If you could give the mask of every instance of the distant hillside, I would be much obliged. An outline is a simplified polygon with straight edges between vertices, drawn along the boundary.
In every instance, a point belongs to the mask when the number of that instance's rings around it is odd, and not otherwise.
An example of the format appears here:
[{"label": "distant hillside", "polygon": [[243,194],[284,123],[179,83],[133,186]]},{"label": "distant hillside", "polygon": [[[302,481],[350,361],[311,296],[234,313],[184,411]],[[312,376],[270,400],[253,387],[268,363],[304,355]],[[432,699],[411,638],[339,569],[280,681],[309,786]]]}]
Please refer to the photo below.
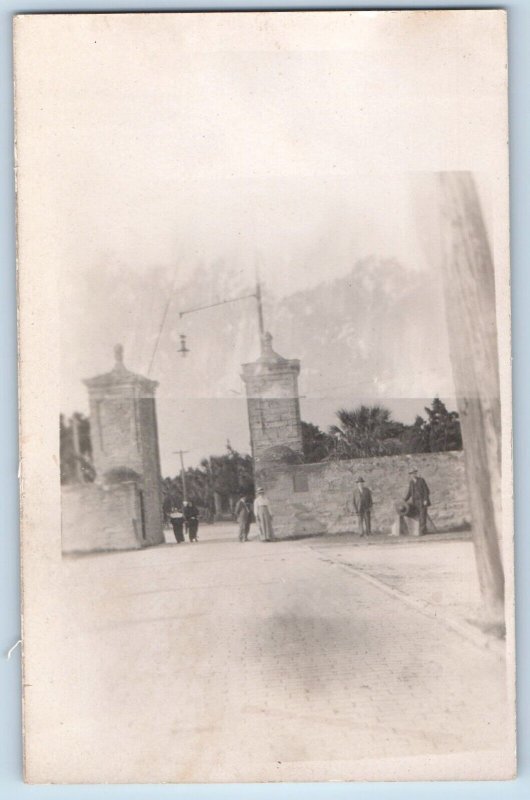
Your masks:
[{"label": "distant hillside", "polygon": [[324,280],[319,287],[292,295],[280,302],[269,319],[277,348],[282,355],[300,358],[302,363],[302,385],[305,393],[311,395],[343,394],[343,388],[358,396],[415,397],[452,394],[452,382],[441,293],[436,283],[427,281],[424,275],[403,269],[397,262],[366,259],[356,264],[348,276],[328,282]]},{"label": "distant hillside", "polygon": [[[284,356],[301,359],[301,392],[309,396],[335,396],[394,397],[425,397],[453,395],[441,295],[437,284],[393,261],[371,258],[358,262],[347,276],[327,282],[323,266],[321,285],[277,300],[269,294],[264,280],[265,322],[274,337],[274,348]],[[198,269],[192,281],[174,290],[150,375],[160,382],[159,397],[234,397],[243,390],[240,378],[241,364],[258,356],[258,343],[255,301],[250,299],[179,318],[179,311],[252,291],[221,262],[210,269]],[[112,365],[112,345],[119,340],[124,344],[127,367],[146,374],[173,283],[162,270],[149,275],[131,274],[123,285],[120,270],[106,267],[93,273],[85,290],[93,303],[106,313],[105,323],[95,329],[90,314],[79,315],[79,309],[65,300],[64,314],[67,337],[63,351],[63,379],[66,390],[77,385],[77,398],[85,398],[79,379],[108,370]],[[186,333],[190,352],[185,360],[178,355],[179,333]],[[77,399],[73,409],[82,407]]]}]

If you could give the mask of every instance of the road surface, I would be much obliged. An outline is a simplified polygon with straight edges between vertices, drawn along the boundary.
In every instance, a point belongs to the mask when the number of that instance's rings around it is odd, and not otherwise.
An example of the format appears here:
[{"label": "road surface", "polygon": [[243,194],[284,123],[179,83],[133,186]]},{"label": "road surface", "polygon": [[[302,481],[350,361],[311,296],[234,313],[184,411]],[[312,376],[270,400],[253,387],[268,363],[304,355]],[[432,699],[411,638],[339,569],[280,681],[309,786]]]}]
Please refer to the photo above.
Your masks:
[{"label": "road surface", "polygon": [[[105,554],[64,559],[64,665],[69,665],[70,684],[60,690],[65,702],[47,733],[51,748],[78,754],[65,764],[63,780],[124,782],[128,781],[179,782],[357,779],[412,777],[477,776],[484,768],[497,776],[510,740],[506,722],[505,666],[498,653],[479,648],[436,618],[428,617],[351,571],[318,539],[270,543],[237,541],[236,525],[201,527],[198,544],[170,544],[142,551]],[[395,550],[389,547],[379,558],[386,561]]]}]

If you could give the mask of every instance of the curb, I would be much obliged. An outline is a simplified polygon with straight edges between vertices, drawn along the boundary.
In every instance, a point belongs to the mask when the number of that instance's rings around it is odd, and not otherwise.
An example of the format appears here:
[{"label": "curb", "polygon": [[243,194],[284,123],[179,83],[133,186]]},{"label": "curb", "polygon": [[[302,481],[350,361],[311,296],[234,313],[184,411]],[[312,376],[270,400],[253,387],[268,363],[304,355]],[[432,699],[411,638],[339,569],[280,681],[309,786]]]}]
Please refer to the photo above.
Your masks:
[{"label": "curb", "polygon": [[492,636],[487,635],[469,623],[456,620],[450,617],[442,616],[438,613],[438,609],[427,601],[421,600],[405,593],[391,586],[345,562],[340,562],[317,555],[322,561],[341,567],[390,596],[421,613],[425,616],[435,620],[444,625],[483,651],[487,650],[500,660],[504,660],[506,643]]}]

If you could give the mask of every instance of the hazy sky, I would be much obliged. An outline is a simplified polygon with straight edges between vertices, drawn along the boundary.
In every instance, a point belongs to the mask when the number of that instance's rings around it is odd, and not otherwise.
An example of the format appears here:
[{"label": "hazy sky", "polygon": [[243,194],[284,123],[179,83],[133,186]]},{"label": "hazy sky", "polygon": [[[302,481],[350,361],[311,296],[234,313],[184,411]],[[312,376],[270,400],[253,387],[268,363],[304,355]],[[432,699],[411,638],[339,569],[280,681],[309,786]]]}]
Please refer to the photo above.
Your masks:
[{"label": "hazy sky", "polygon": [[[488,67],[488,52],[479,36],[472,52],[462,47],[460,22],[447,17],[446,30],[426,24],[414,50],[408,47],[408,14],[389,27],[385,16],[357,15],[353,18],[306,14],[302,25],[283,15],[263,15],[258,23],[216,14],[206,17],[102,15],[69,21],[60,43],[44,30],[34,41],[33,82],[40,99],[34,157],[46,166],[41,179],[43,206],[34,234],[61,268],[62,410],[88,409],[82,379],[111,369],[113,344],[123,342],[128,368],[146,374],[168,298],[172,299],[150,376],[159,380],[159,425],[164,472],[176,470],[175,448],[189,449],[192,462],[222,448],[228,436],[236,447],[248,450],[248,427],[241,396],[240,364],[257,356],[253,301],[179,320],[177,311],[251,290],[257,263],[264,283],[267,323],[283,356],[299,358],[304,325],[313,344],[319,335],[331,368],[326,375],[322,355],[312,364],[312,350],[305,352],[300,383],[304,415],[322,425],[329,424],[339,401],[369,398],[388,401],[403,419],[436,393],[449,398],[453,393],[441,294],[438,287],[437,210],[433,179],[424,173],[451,160],[451,168],[484,169],[497,142],[475,138],[472,151],[462,147],[471,125],[487,125],[491,108],[481,93],[482,74]],[[298,320],[285,321],[288,299],[347,277],[360,259],[388,260],[387,273],[376,270],[378,285],[363,287],[375,304],[379,289],[395,300],[392,323],[374,312],[379,329],[358,331],[345,308],[339,334],[352,347],[352,363],[335,364],[331,302]],[[381,380],[377,373],[379,347],[395,348],[395,373]],[[177,356],[178,335],[187,333],[191,351],[186,361]],[[412,141],[431,129],[438,133],[415,152]],[[351,368],[363,356],[363,375]],[[414,303],[408,303],[408,286],[414,284]],[[466,80],[456,65],[465,57]]]},{"label": "hazy sky", "polygon": [[[364,401],[386,402],[403,421],[411,421],[429,397],[453,395],[440,286],[433,292],[438,276],[423,251],[417,234],[411,186],[407,175],[342,180],[272,179],[264,181],[201,182],[175,191],[174,225],[181,226],[180,208],[189,222],[175,247],[175,266],[154,260],[141,265],[127,241],[106,256],[86,239],[82,249],[94,252],[94,264],[65,275],[62,318],[64,410],[86,409],[86,391],[79,379],[111,369],[113,343],[123,342],[128,368],[146,374],[160,381],[158,393],[159,425],[164,472],[177,469],[176,448],[188,449],[190,464],[223,449],[227,438],[238,448],[248,452],[249,438],[245,406],[241,401],[240,364],[258,356],[255,302],[251,299],[178,319],[178,311],[252,291],[256,261],[263,282],[266,325],[275,337],[275,346],[285,357],[302,358],[300,385],[303,417],[326,428],[338,407]],[[357,263],[368,258],[391,260],[374,274],[361,268],[357,282],[374,304],[370,323],[358,328],[360,309],[333,302],[333,282],[347,279]],[[350,347],[352,365],[358,353],[374,353],[362,370],[348,369],[349,358],[337,364],[337,342],[330,338],[331,327]],[[313,288],[309,309],[301,300],[304,313],[287,319],[290,299]],[[380,347],[395,348],[395,370],[382,381]],[[185,360],[178,355],[180,332],[187,335],[190,352]],[[420,295],[407,305],[409,281],[420,285]],[[392,319],[376,307],[390,293]],[[148,236],[148,225],[137,219],[137,237]],[[405,336],[414,338],[414,346],[406,348]],[[165,238],[175,238],[168,222]],[[137,264],[130,270],[126,262],[136,257]],[[321,302],[325,287],[332,298]]]}]

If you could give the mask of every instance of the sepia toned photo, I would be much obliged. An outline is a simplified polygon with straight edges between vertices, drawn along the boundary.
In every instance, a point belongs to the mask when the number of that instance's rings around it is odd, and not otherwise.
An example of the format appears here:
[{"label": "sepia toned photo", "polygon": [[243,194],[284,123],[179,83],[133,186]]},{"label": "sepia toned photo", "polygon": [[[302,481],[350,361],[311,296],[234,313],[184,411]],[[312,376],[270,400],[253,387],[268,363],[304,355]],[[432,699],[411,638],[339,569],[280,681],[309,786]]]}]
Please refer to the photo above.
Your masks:
[{"label": "sepia toned photo", "polygon": [[510,780],[516,772],[507,125],[506,18],[502,11],[22,15],[14,21],[18,225],[25,775],[29,783],[177,783],[412,780]]}]

